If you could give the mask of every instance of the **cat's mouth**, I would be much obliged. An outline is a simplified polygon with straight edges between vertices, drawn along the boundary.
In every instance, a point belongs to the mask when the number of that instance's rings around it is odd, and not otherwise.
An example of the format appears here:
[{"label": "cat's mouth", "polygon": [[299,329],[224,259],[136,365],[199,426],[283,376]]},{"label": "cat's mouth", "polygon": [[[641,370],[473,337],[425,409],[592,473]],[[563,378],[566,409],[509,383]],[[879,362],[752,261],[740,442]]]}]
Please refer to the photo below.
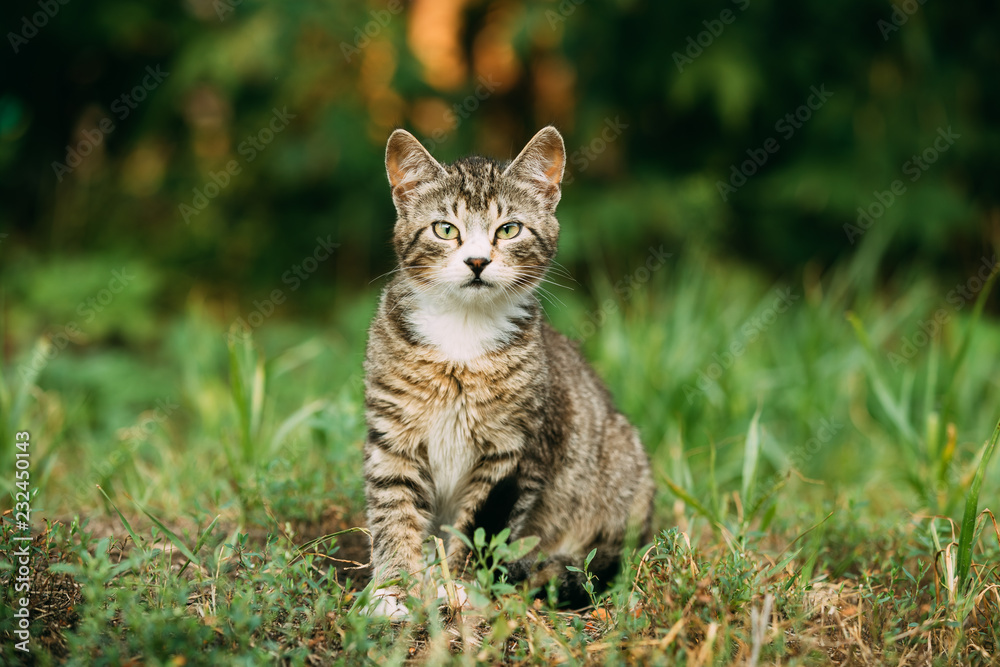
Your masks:
[{"label": "cat's mouth", "polygon": [[468,282],[463,285],[463,287],[470,287],[475,289],[480,288],[484,288],[491,287],[492,285],[478,277],[475,277]]}]

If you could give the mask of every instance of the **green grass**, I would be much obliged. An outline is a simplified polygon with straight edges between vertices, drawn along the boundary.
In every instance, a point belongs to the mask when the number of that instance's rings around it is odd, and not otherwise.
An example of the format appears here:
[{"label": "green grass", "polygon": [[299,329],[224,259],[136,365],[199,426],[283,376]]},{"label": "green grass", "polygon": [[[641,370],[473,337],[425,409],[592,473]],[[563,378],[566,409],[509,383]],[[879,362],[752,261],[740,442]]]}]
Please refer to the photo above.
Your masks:
[{"label": "green grass", "polygon": [[[51,331],[73,316],[55,306],[44,321],[10,294],[6,337],[11,342],[0,393],[3,431],[30,430],[33,524],[32,655],[37,664],[326,664],[398,664],[412,659],[455,664],[773,664],[991,664],[998,652],[1000,534],[986,509],[996,508],[1000,477],[993,453],[1000,414],[1000,323],[983,312],[992,283],[958,308],[946,298],[951,288],[904,269],[873,290],[865,253],[821,276],[811,269],[775,280],[688,247],[624,298],[614,287],[636,267],[564,290],[544,306],[557,328],[581,335],[584,350],[642,433],[657,475],[656,540],[629,554],[625,570],[596,609],[575,613],[535,602],[529,592],[508,586],[485,552],[514,553],[523,545],[474,544],[485,568],[468,585],[483,608],[478,614],[439,612],[430,601],[413,600],[414,621],[400,625],[363,615],[366,534],[363,527],[361,363],[365,330],[377,297],[375,289],[344,299],[320,322],[277,314],[246,338],[229,329],[235,315],[194,292],[181,312],[161,319],[124,300],[120,307],[147,313],[123,346],[99,337],[69,345],[37,372],[19,370],[46,341],[26,332]],[[11,649],[13,569],[1,561],[3,664],[25,660]],[[13,442],[5,434],[0,458],[5,509],[13,505]],[[940,308],[948,315],[939,332],[917,345],[915,335]],[[15,547],[13,517],[7,513],[0,538],[5,552]],[[102,327],[123,318],[113,303]],[[441,578],[440,562],[431,560],[428,572]]]}]

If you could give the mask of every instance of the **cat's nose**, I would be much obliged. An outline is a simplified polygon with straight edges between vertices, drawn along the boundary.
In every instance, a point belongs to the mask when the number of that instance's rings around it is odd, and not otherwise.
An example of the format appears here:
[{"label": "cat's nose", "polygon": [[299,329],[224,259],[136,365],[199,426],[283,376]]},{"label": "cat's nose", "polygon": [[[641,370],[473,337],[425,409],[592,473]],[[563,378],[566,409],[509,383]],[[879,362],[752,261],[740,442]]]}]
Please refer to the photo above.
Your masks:
[{"label": "cat's nose", "polygon": [[480,257],[478,258],[469,258],[464,261],[474,273],[476,278],[479,278],[481,273],[490,262],[491,260],[487,258]]}]

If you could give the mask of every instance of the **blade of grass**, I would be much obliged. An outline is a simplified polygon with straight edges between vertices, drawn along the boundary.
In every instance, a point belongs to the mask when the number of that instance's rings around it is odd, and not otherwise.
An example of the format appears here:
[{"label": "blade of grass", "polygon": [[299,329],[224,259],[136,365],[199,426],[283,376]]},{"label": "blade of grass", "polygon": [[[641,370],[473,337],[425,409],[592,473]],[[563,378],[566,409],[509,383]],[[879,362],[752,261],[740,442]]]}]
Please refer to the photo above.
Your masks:
[{"label": "blade of grass", "polygon": [[96,487],[109,503],[118,515],[126,530],[136,547],[144,556],[146,552],[130,524],[124,515],[119,509],[100,485]]},{"label": "blade of grass", "polygon": [[913,398],[913,389],[915,384],[916,374],[912,369],[907,368],[903,371],[903,375],[900,388],[898,404],[900,407],[902,420],[908,424],[913,424],[911,409]]},{"label": "blade of grass", "polygon": [[229,337],[229,352],[231,387],[231,392],[238,411],[241,447],[244,461],[248,463],[264,453],[257,450],[258,438],[263,417],[263,406],[265,390],[266,375],[264,358],[255,346],[250,334],[232,333]]},{"label": "blade of grass", "polygon": [[[693,485],[693,477],[685,455],[685,434],[680,426],[676,426],[672,425],[667,432],[672,434],[676,430],[676,437],[670,437],[665,439],[665,443],[676,441],[676,447],[665,447],[670,453],[672,460],[672,466],[673,476],[680,480],[682,486],[689,488]],[[680,415],[678,415],[677,424],[683,423]]]},{"label": "blade of grass", "polygon": [[286,350],[268,363],[267,375],[273,380],[312,361],[324,352],[327,348],[322,341],[316,338],[312,338],[296,346]]},{"label": "blade of grass", "polygon": [[189,561],[193,562],[197,565],[200,565],[200,561],[194,553],[186,546],[181,538],[163,524],[160,520],[145,509],[133,498],[129,498],[168,538],[174,545]]},{"label": "blade of grass", "polygon": [[228,340],[228,345],[230,372],[230,389],[238,414],[242,449],[245,461],[249,460],[251,449],[251,445],[249,441],[250,427],[250,419],[249,408],[244,381],[243,373],[236,341],[240,337],[235,331],[235,324]]},{"label": "blade of grass", "polygon": [[767,502],[773,496],[787,483],[788,477],[786,474],[775,478],[774,482],[762,492],[758,496],[745,514],[746,518],[746,523],[749,525],[756,515]]},{"label": "blade of grass", "polygon": [[193,550],[196,555],[214,529],[215,526],[221,517],[221,515],[217,515],[203,533],[197,542]]},{"label": "blade of grass", "polygon": [[292,563],[308,553],[318,554],[326,558],[339,562],[350,563],[360,568],[367,566],[371,563],[362,564],[355,561],[333,558],[319,552],[315,550],[320,544],[344,534],[360,532],[368,536],[371,541],[371,534],[368,529],[360,527],[352,527],[346,529],[323,535],[313,539],[296,548],[296,553],[291,562]]},{"label": "blade of grass", "polygon": [[938,461],[940,433],[940,416],[935,410],[935,404],[937,389],[940,352],[940,343],[938,338],[934,338],[931,343],[928,362],[927,377],[925,381],[923,416],[927,427],[926,440],[929,461]]},{"label": "blade of grass", "polygon": [[879,368],[874,348],[866,331],[863,324],[856,314],[849,312],[846,316],[854,329],[857,336],[867,354],[867,365],[869,369],[869,377],[877,400],[911,451],[916,451],[918,438],[916,433],[910,423],[905,419],[905,411],[893,398]]},{"label": "blade of grass", "polygon": [[[743,505],[748,508],[752,502],[751,496],[754,490],[756,473],[760,452],[760,435],[759,422],[762,411],[762,402],[759,401],[757,409],[753,416],[748,429],[745,444],[742,477],[742,493]],[[749,521],[749,517],[745,517],[745,523]]]},{"label": "blade of grass", "polygon": [[710,447],[710,455],[708,477],[711,508],[714,514],[718,515],[720,510],[720,506],[717,481],[716,476],[716,457],[717,455],[715,442],[713,438],[709,443]]},{"label": "blade of grass", "polygon": [[661,472],[662,476],[672,493],[716,525],[722,527],[718,517],[696,499],[692,495],[676,484],[665,474]]},{"label": "blade of grass", "polygon": [[[213,531],[217,523],[222,516],[218,514],[215,518],[199,538],[192,550],[194,554],[197,554],[207,539]],[[189,559],[181,568],[177,574],[181,574],[185,571],[187,567],[192,561]]]},{"label": "blade of grass", "polygon": [[36,343],[31,354],[32,363],[23,365],[26,369],[22,376],[22,381],[13,398],[13,404],[7,418],[7,424],[11,428],[20,423],[28,398],[37,382],[39,376],[45,367],[46,363],[34,363],[34,360],[42,359],[47,360],[52,347],[52,343],[48,336],[43,336]]},{"label": "blade of grass", "polygon": [[942,421],[946,424],[951,420],[956,382],[970,348],[972,338],[982,314],[986,301],[998,276],[998,269],[995,265],[978,296],[974,305],[969,325],[964,334],[958,351],[955,356],[947,386],[943,395]]},{"label": "blade of grass", "polygon": [[329,402],[323,399],[319,399],[304,406],[295,412],[284,421],[278,428],[270,444],[270,449],[271,455],[275,453],[289,433],[309,418],[329,405]]},{"label": "blade of grass", "polygon": [[265,382],[265,363],[262,355],[257,355],[256,361],[252,378],[250,401],[250,438],[251,444],[257,441],[263,417],[263,406]]},{"label": "blade of grass", "polygon": [[984,445],[976,471],[968,493],[959,538],[957,574],[959,592],[963,589],[971,567],[976,518],[978,513],[978,501],[982,484],[988,464],[1000,438],[1000,420],[997,425],[989,441]]},{"label": "blade of grass", "polygon": [[827,521],[836,513],[836,510],[830,512],[827,516],[817,523],[801,533],[790,542],[779,554],[776,559],[780,559],[796,542],[824,524]]}]

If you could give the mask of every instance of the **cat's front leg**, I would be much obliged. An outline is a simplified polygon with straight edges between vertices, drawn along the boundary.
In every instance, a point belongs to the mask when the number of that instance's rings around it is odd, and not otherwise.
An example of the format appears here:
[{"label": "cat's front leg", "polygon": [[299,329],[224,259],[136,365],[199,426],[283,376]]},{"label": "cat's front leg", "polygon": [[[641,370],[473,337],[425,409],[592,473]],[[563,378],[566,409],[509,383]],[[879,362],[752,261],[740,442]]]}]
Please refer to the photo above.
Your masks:
[{"label": "cat's front leg", "polygon": [[[455,530],[471,539],[475,529],[484,523],[494,523],[499,519],[500,523],[492,527],[498,532],[507,526],[501,519],[508,515],[517,500],[519,484],[516,478],[517,463],[516,452],[498,453],[493,452],[482,456],[472,477],[466,488],[458,514],[453,524]],[[475,567],[470,561],[470,549],[462,539],[454,535],[449,539],[447,552],[449,568],[455,576],[461,576]]]},{"label": "cat's front leg", "polygon": [[[467,488],[457,515],[452,525],[456,532],[465,536],[471,540],[474,529],[474,520],[477,509],[481,507],[486,499],[493,485],[489,481],[481,479],[474,479]],[[465,541],[453,534],[447,539],[447,561],[450,572],[454,577],[462,577],[475,566],[470,563],[471,552]]]},{"label": "cat's front leg", "polygon": [[[408,456],[391,447],[383,438],[370,438],[365,447],[365,486],[368,510],[368,524],[372,537],[372,557],[373,579],[377,587],[404,574],[414,574],[422,568],[422,543],[428,531],[430,520],[430,500],[431,494],[426,467],[417,459]],[[376,592],[385,595],[404,596],[405,592],[398,585]]]}]

